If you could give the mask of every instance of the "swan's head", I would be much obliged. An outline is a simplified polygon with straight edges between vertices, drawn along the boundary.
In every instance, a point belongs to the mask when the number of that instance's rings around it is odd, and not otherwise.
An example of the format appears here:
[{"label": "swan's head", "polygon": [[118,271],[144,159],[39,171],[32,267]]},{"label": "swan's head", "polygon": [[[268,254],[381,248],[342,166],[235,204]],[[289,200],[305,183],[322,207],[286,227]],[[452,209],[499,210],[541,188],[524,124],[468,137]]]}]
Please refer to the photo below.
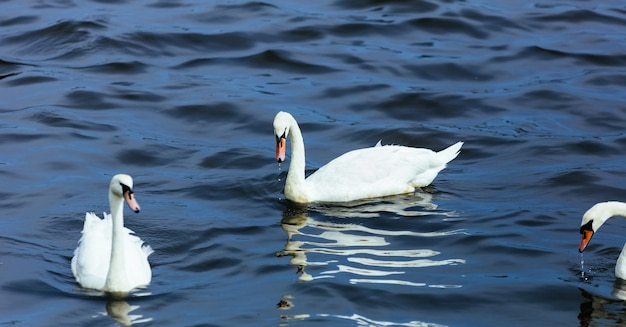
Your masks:
[{"label": "swan's head", "polygon": [[579,252],[583,252],[587,246],[592,237],[605,222],[616,214],[616,207],[621,205],[617,202],[601,202],[603,203],[598,203],[591,207],[583,216],[580,229],[580,232],[582,236],[582,240],[579,248]]},{"label": "swan's head", "polygon": [[282,111],[276,114],[273,124],[276,141],[276,158],[279,163],[283,162],[285,160],[286,146],[286,139],[290,132],[291,125],[294,119],[292,115]]},{"label": "swan's head", "polygon": [[137,213],[140,211],[140,207],[137,202],[133,190],[133,181],[131,176],[124,174],[116,174],[112,179],[110,185],[110,195],[124,199],[131,210]]}]

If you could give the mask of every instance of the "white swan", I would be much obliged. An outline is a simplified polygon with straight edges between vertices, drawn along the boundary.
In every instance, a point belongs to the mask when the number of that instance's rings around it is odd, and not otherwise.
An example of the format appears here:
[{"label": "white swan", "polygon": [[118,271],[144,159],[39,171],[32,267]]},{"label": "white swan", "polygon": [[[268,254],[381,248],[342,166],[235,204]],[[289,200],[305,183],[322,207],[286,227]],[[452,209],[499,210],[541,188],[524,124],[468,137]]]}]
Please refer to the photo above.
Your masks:
[{"label": "white swan", "polygon": [[[579,252],[583,252],[587,246],[591,238],[608,219],[615,216],[621,216],[626,218],[626,203],[614,201],[598,203],[591,207],[583,216],[580,229],[580,233],[582,234],[582,240],[579,248]],[[626,243],[617,260],[615,270],[615,276],[623,280],[626,280]]]},{"label": "white swan", "polygon": [[153,252],[150,246],[144,245],[142,240],[129,229],[124,227],[123,206],[124,199],[132,211],[138,213],[140,209],[133,193],[133,180],[129,175],[119,174],[112,178],[109,189],[109,200],[111,215],[104,213],[104,220],[90,212],[86,213],[82,237],[71,261],[71,267],[74,277],[82,287],[101,291],[122,296],[139,287],[146,286],[150,283],[152,274],[147,258]]},{"label": "white swan", "polygon": [[298,203],[321,202],[342,202],[414,192],[416,188],[429,185],[446,165],[458,155],[464,142],[459,142],[439,152],[435,152],[429,149],[391,145],[381,146],[380,142],[374,147],[359,149],[348,152],[333,160],[305,179],[305,152],[303,139],[300,128],[292,115],[285,112],[279,112],[275,117],[273,125],[276,138],[276,158],[279,163],[285,161],[286,143],[287,136],[291,136],[291,161],[285,184],[285,195],[287,199]]}]

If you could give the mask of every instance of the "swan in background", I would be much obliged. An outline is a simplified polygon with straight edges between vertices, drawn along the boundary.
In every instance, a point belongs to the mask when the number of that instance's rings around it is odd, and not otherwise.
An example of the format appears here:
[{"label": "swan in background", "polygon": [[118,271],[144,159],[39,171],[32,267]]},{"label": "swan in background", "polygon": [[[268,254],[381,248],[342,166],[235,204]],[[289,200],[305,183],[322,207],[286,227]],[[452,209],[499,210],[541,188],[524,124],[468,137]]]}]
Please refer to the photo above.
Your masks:
[{"label": "swan in background", "polygon": [[433,181],[439,172],[445,168],[447,163],[456,158],[463,144],[459,142],[437,153],[429,149],[392,145],[381,146],[379,142],[376,146],[350,151],[333,160],[305,179],[305,152],[302,134],[297,122],[292,115],[286,112],[279,112],[275,117],[273,124],[276,138],[276,158],[279,163],[285,161],[286,145],[286,138],[291,136],[291,161],[285,184],[285,195],[287,199],[299,203],[322,202],[342,202],[414,192],[416,188],[427,186]]},{"label": "swan in background", "polygon": [[104,220],[90,212],[86,213],[82,237],[71,261],[71,269],[76,280],[84,288],[93,289],[116,295],[123,296],[136,288],[149,285],[151,278],[151,269],[147,258],[154,251],[129,229],[124,227],[123,206],[124,199],[132,211],[138,213],[140,209],[133,192],[133,180],[129,175],[119,174],[112,178],[109,188],[109,200],[111,215],[104,213]]},{"label": "swan in background", "polygon": [[[610,218],[616,216],[621,216],[626,218],[626,203],[613,201],[598,203],[591,207],[583,216],[580,229],[580,233],[582,234],[582,240],[579,248],[579,252],[583,252],[587,246],[592,237],[605,222]],[[620,254],[617,260],[615,270],[615,276],[623,280],[626,280],[626,244]]]}]

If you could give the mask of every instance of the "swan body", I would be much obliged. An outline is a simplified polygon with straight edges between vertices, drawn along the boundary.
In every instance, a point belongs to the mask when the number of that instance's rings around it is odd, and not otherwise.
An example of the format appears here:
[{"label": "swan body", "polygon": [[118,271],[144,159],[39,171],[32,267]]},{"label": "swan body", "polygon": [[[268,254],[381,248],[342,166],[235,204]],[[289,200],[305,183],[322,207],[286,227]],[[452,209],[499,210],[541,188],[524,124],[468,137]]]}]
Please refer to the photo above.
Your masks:
[{"label": "swan body", "polygon": [[273,125],[276,138],[276,158],[279,163],[285,160],[286,138],[291,136],[291,160],[285,186],[285,195],[287,199],[298,203],[321,202],[342,202],[414,192],[416,188],[427,186],[433,181],[439,172],[445,168],[447,163],[457,156],[463,144],[459,142],[437,153],[429,149],[408,147],[395,145],[380,145],[380,141],[376,146],[354,150],[337,157],[305,179],[305,152],[302,134],[297,122],[291,114],[280,111],[275,117]]},{"label": "swan body", "polygon": [[[592,237],[603,224],[610,218],[616,216],[621,216],[626,218],[626,203],[614,201],[598,203],[591,207],[583,216],[580,229],[580,233],[582,234],[582,240],[579,248],[579,252],[583,252],[587,246]],[[626,243],[617,260],[615,270],[615,276],[623,280],[626,280]]]},{"label": "swan body", "polygon": [[131,177],[120,173],[112,178],[109,189],[109,199],[111,214],[104,213],[104,220],[90,212],[86,213],[82,236],[71,260],[71,269],[76,280],[84,288],[99,290],[107,293],[123,295],[138,287],[147,286],[151,280],[151,269],[147,259],[149,255],[153,252],[150,246],[144,245],[142,240],[134,235],[132,231],[124,226],[123,207],[125,201],[134,212],[138,213],[140,209],[132,191],[133,181]]}]

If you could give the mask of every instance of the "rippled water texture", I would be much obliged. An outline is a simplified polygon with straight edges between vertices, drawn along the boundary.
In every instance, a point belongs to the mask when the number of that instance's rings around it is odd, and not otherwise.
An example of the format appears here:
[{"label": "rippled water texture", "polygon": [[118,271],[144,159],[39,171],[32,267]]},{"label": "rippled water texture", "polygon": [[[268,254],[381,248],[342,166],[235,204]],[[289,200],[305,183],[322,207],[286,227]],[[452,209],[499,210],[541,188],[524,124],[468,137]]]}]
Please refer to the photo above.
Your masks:
[{"label": "rippled water texture", "polygon": [[[623,321],[625,289],[613,276],[613,266],[626,236],[626,223],[614,218],[596,235],[581,260],[578,250],[580,217],[595,202],[626,199],[624,185],[626,53],[626,7],[620,1],[411,1],[393,0],[277,1],[269,2],[148,0],[144,1],[0,0],[0,325],[33,326],[109,326],[114,325],[185,326],[615,326]],[[291,112],[301,124],[306,144],[308,174],[343,152],[381,142],[439,149],[464,140],[463,151],[430,186],[413,194],[335,205],[296,206],[285,200],[282,192],[289,162],[276,164],[271,120],[280,109]],[[109,211],[105,190],[113,173],[133,174],[141,214],[127,214],[126,225],[153,247],[151,285],[122,302],[79,288],[69,267],[86,211]]]}]

